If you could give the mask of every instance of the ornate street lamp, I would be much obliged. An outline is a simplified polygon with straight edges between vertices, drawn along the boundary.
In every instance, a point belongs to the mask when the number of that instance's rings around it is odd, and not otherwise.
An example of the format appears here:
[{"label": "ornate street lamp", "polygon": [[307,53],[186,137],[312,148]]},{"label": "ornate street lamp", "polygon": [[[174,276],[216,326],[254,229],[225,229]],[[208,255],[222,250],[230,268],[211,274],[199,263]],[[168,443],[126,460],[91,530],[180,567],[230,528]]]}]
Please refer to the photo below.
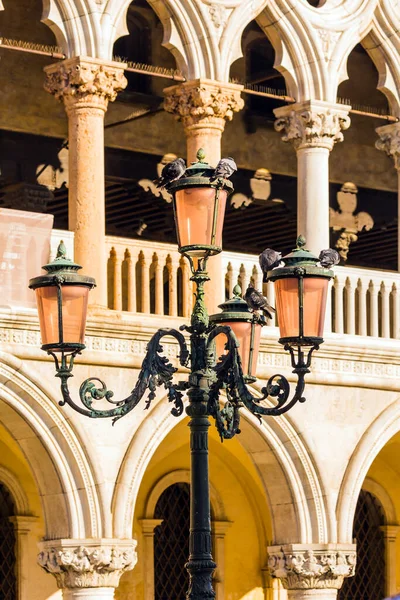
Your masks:
[{"label": "ornate street lamp", "polygon": [[[160,329],[150,339],[137,382],[131,394],[123,400],[113,400],[113,394],[100,379],[92,377],[83,382],[79,390],[80,405],[71,399],[67,381],[71,377],[74,357],[82,351],[88,289],[94,285],[94,279],[79,276],[76,271],[79,267],[65,258],[65,248],[61,244],[56,259],[45,267],[47,275],[30,280],[30,287],[36,291],[44,350],[54,356],[57,375],[61,379],[62,405],[66,403],[81,414],[94,418],[112,417],[114,423],[133,409],[148,390],[145,408],[154,400],[156,387],[163,385],[172,404],[172,415],[179,417],[184,411],[183,394],[188,396],[186,412],[190,418],[191,475],[190,556],[186,567],[190,576],[187,598],[191,600],[213,599],[212,574],[216,567],[211,554],[211,540],[208,459],[208,440],[209,416],[213,417],[221,439],[229,439],[239,432],[240,408],[245,407],[255,415],[281,415],[298,402],[303,402],[304,378],[309,371],[312,353],[322,342],[322,328],[328,281],[333,275],[332,271],[317,266],[318,259],[303,248],[305,240],[299,236],[296,250],[282,259],[284,266],[269,271],[266,278],[275,282],[278,318],[281,330],[280,341],[291,354],[292,365],[297,381],[293,396],[289,401],[290,385],[283,375],[273,375],[259,395],[253,395],[246,384],[253,381],[261,329],[264,319],[255,311],[251,311],[235,289],[234,298],[221,305],[222,313],[209,317],[204,301],[204,283],[209,280],[206,267],[209,256],[220,253],[223,216],[228,195],[234,188],[226,178],[213,179],[214,170],[204,160],[204,152],[198,151],[198,162],[189,167],[181,178],[168,186],[173,195],[180,253],[189,259],[196,298],[189,326],[184,325],[179,329]],[[175,338],[179,346],[179,363],[190,370],[189,380],[174,382],[173,375],[177,370],[162,354],[161,339],[167,336]],[[104,400],[113,405],[110,409],[95,408],[95,402]],[[275,399],[275,406],[267,407],[262,402],[269,397]],[[182,331],[189,333],[190,348]],[[302,348],[309,350],[306,359]]]}]

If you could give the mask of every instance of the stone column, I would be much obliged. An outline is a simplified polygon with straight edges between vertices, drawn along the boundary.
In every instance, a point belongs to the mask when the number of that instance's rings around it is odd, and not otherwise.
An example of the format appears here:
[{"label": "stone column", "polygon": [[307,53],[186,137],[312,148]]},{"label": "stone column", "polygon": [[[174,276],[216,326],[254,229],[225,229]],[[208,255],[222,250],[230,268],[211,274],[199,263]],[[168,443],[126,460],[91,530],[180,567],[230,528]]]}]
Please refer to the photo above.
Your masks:
[{"label": "stone column", "polygon": [[398,231],[398,269],[400,272],[400,123],[393,123],[393,124],[382,126],[376,129],[379,137],[375,145],[377,149],[384,151],[387,155],[393,159],[395,169],[397,170],[398,180],[398,216],[399,220]]},{"label": "stone column", "polygon": [[28,579],[29,559],[28,544],[30,543],[30,539],[29,539],[39,520],[37,516],[17,515],[15,516],[9,517],[9,521],[13,524],[16,541],[15,547],[16,563],[16,572],[18,584],[17,587],[17,594],[18,600],[24,600],[29,597],[29,577]]},{"label": "stone column", "polygon": [[[221,140],[226,121],[232,120],[234,114],[243,108],[244,102],[240,95],[243,86],[204,79],[198,79],[164,89],[165,96],[164,105],[165,110],[174,114],[178,120],[183,123],[187,144],[187,163],[195,162],[197,150],[204,148],[207,162],[215,167],[221,157]],[[217,307],[225,298],[224,292],[225,286],[225,274],[222,270],[222,256],[218,255],[210,258],[207,266],[211,281],[206,284],[206,304],[210,313],[218,311]]]},{"label": "stone column", "polygon": [[283,133],[282,138],[284,142],[291,142],[297,154],[298,168],[298,191],[297,210],[298,234],[303,234],[307,241],[307,248],[318,255],[321,249],[329,247],[329,155],[335,143],[343,140],[342,130],[347,129],[351,123],[347,113],[350,107],[321,101],[308,101],[290,105],[274,110],[276,118],[275,129]]},{"label": "stone column", "polygon": [[385,568],[386,572],[385,581],[385,592],[388,597],[394,595],[398,592],[397,585],[397,572],[396,548],[397,536],[400,529],[400,525],[385,525],[380,527],[381,531],[383,532],[385,545]]},{"label": "stone column", "polygon": [[356,556],[356,546],[352,544],[310,544],[306,545],[300,544],[293,544],[289,545],[269,547],[269,569],[272,576],[280,579],[283,586],[287,591],[288,600],[335,600],[345,577],[353,576],[355,572]]},{"label": "stone column", "polygon": [[118,92],[126,86],[126,80],[124,76],[124,64],[104,61],[92,58],[73,57],[45,68],[46,78],[45,89],[63,102],[68,118],[69,170],[69,229],[75,231],[74,246],[74,260],[83,267],[84,274],[94,276],[98,286],[90,293],[90,303],[107,307],[107,264],[105,246],[105,192],[104,169],[104,117],[109,101],[114,101]]},{"label": "stone column", "polygon": [[162,524],[163,520],[161,519],[143,519],[140,520],[143,536],[143,559],[144,567],[143,565],[144,581],[144,600],[154,600],[155,591],[154,570],[154,536],[156,527]]},{"label": "stone column", "polygon": [[38,557],[38,563],[46,571],[55,576],[58,586],[62,591],[64,600],[112,600],[122,574],[126,571],[133,569],[137,561],[136,550],[136,541],[132,540],[104,539],[64,539],[46,541],[39,544],[40,550]]}]

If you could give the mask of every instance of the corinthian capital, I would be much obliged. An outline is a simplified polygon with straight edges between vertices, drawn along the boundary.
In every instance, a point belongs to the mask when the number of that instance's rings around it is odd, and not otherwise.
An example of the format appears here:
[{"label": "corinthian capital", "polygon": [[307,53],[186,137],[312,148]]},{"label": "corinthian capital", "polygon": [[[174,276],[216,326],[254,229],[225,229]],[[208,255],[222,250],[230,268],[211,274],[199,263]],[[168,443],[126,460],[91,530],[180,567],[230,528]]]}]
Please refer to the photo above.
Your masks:
[{"label": "corinthian capital", "polygon": [[52,64],[45,68],[46,78],[44,88],[50,93],[65,104],[66,109],[77,104],[92,104],[106,110],[109,101],[115,101],[117,93],[126,87],[127,81],[124,75],[124,63],[105,62],[98,59],[74,57],[57,64]]},{"label": "corinthian capital", "polygon": [[273,546],[268,548],[269,556],[268,566],[272,576],[280,579],[284,588],[289,590],[304,589],[340,589],[345,577],[353,576],[355,572],[356,558],[356,547],[352,544],[327,544],[321,545],[311,544],[306,546],[302,545]]},{"label": "corinthian capital", "polygon": [[283,133],[282,138],[283,142],[291,142],[296,150],[309,147],[320,147],[332,150],[335,143],[343,141],[343,135],[342,131],[347,129],[350,125],[350,119],[348,115],[348,111],[350,107],[319,101],[310,101],[287,106],[275,110],[274,112],[276,117],[275,126],[276,131]]},{"label": "corinthian capital", "polygon": [[232,120],[234,113],[239,111],[244,107],[244,102],[240,95],[243,86],[229,83],[222,83],[203,79],[198,79],[165,89],[164,109],[174,114],[178,120],[182,121],[186,128],[206,124],[213,125],[223,130],[225,122]]},{"label": "corinthian capital", "polygon": [[47,541],[40,544],[41,551],[38,556],[38,563],[44,569],[55,576],[59,589],[110,587],[117,587],[121,576],[125,571],[132,570],[137,562],[136,550],[136,541],[130,540],[105,539],[101,540],[92,539],[88,540],[79,540],[67,539]]},{"label": "corinthian capital", "polygon": [[376,129],[379,137],[375,144],[376,148],[385,152],[388,156],[392,158],[396,169],[400,169],[400,123],[395,123],[383,126]]}]

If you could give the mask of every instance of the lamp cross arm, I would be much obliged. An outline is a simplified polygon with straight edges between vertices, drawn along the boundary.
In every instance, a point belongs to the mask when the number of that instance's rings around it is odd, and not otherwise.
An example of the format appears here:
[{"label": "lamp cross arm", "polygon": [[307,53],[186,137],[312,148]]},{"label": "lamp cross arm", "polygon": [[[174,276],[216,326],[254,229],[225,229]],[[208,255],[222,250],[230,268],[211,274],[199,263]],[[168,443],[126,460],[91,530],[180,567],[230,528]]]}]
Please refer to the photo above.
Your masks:
[{"label": "lamp cross arm", "polygon": [[[136,407],[146,392],[149,392],[146,400],[145,409],[149,408],[155,397],[156,388],[163,385],[167,391],[169,401],[174,404],[171,413],[178,418],[183,412],[183,392],[186,384],[173,382],[173,376],[177,369],[172,364],[167,357],[162,355],[163,348],[160,342],[163,337],[172,337],[177,340],[179,347],[179,361],[182,366],[187,366],[190,358],[188,348],[183,334],[174,329],[160,329],[153,335],[148,344],[146,354],[135,386],[130,395],[122,400],[115,400],[113,391],[109,390],[104,382],[96,377],[90,377],[83,382],[79,389],[79,398],[82,406],[78,404],[72,399],[67,382],[71,376],[75,354],[62,354],[60,361],[55,354],[51,352],[56,364],[57,375],[61,380],[61,389],[63,400],[59,402],[60,406],[67,404],[79,413],[92,418],[113,418],[113,424],[119,419]],[[94,408],[94,402],[105,400],[114,407],[106,409]]]},{"label": "lamp cross arm", "polygon": [[[240,408],[244,407],[261,420],[261,416],[279,416],[291,409],[298,402],[304,402],[305,375],[309,372],[312,351],[317,347],[311,347],[305,359],[303,351],[299,347],[297,358],[294,349],[290,347],[293,371],[298,377],[293,395],[290,399],[291,387],[286,377],[280,374],[276,374],[270,377],[266,385],[261,389],[261,396],[253,395],[247,386],[246,378],[243,374],[241,360],[238,350],[239,345],[235,335],[229,326],[217,326],[211,332],[208,339],[208,346],[219,335],[225,335],[227,340],[225,346],[226,354],[219,358],[215,368],[215,379],[210,388],[208,407],[208,412],[214,419],[221,439],[229,439],[240,432]],[[268,398],[276,399],[275,407],[266,407],[260,403]],[[224,406],[220,407],[220,393],[223,388],[225,391],[227,400]]]}]

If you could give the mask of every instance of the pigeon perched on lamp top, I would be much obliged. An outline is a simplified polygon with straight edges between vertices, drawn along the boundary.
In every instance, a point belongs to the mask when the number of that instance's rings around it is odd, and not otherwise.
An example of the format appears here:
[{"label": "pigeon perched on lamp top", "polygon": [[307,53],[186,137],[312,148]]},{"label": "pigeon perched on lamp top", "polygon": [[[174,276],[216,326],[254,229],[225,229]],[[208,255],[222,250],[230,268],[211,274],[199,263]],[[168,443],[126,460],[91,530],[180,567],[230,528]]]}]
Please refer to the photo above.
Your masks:
[{"label": "pigeon perched on lamp top", "polygon": [[228,157],[226,158],[222,158],[218,163],[209,181],[213,181],[220,178],[228,179],[237,169],[237,165],[232,157]]},{"label": "pigeon perched on lamp top", "polygon": [[259,256],[259,262],[261,269],[263,273],[263,282],[267,282],[267,272],[281,265],[282,254],[270,248],[266,248]]},{"label": "pigeon perched on lamp top", "polygon": [[157,188],[163,188],[167,186],[174,181],[180,178],[185,173],[186,169],[186,165],[185,160],[181,158],[178,158],[170,162],[165,165],[161,173],[161,177],[157,181]]},{"label": "pigeon perched on lamp top", "polygon": [[334,249],[328,248],[330,249],[325,249],[321,251],[319,255],[319,259],[321,266],[325,268],[329,268],[340,263],[340,256],[338,252]]},{"label": "pigeon perched on lamp top", "polygon": [[267,298],[263,296],[260,292],[256,290],[253,286],[249,285],[244,296],[244,300],[245,300],[249,308],[253,311],[262,311],[268,319],[273,319],[273,312],[276,312],[274,307],[271,306]]}]

